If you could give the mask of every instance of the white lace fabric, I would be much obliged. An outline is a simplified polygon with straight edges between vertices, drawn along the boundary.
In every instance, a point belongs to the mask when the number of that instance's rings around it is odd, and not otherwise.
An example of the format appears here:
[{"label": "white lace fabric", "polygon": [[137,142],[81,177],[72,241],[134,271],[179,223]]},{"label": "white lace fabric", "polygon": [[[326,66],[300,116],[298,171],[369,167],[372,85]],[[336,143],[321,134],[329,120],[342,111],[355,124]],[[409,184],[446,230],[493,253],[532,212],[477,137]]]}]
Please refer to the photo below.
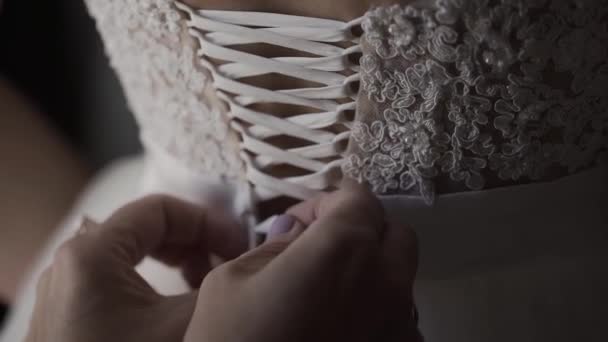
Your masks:
[{"label": "white lace fabric", "polygon": [[116,71],[127,97],[129,105],[139,124],[144,145],[164,151],[184,167],[201,174],[218,174],[237,179],[243,179],[243,164],[238,155],[238,138],[230,127],[221,104],[216,98],[210,85],[208,72],[199,65],[196,53],[197,45],[188,33],[185,16],[175,6],[173,0],[86,0],[89,11],[95,19],[112,66]]},{"label": "white lace fabric", "polygon": [[[323,190],[337,186],[344,174],[368,184],[379,194],[417,194],[429,204],[440,194],[548,181],[587,169],[601,162],[608,148],[608,101],[604,89],[608,83],[608,13],[608,3],[601,0],[469,0],[430,0],[401,5],[379,7],[350,22],[253,12],[195,10],[172,0],[87,0],[139,123],[145,143],[158,147],[195,172],[219,174],[251,183],[257,202],[285,196],[304,200]],[[316,88],[272,90],[247,84],[242,79],[270,74],[279,74],[324,85]],[[268,58],[231,48],[235,45],[262,43],[306,52],[317,56]],[[315,108],[317,112],[281,117],[251,108],[267,102]],[[273,165],[289,165],[305,171],[303,175],[282,178],[267,171]],[[295,137],[310,144],[296,148],[283,148],[268,141],[276,136]],[[362,49],[361,68],[345,57]],[[364,34],[361,40],[352,35],[352,27],[362,23]],[[360,79],[362,86],[357,98],[348,85]],[[355,109],[358,115],[354,123],[348,121],[344,112]],[[340,124],[348,130],[337,134],[329,128]],[[352,43],[351,49],[338,46],[341,41]],[[350,150],[346,154],[341,146],[349,140]],[[213,64],[209,59],[224,60],[226,64]]]},{"label": "white lace fabric", "polygon": [[378,194],[419,194],[428,203],[432,203],[436,193],[482,190],[486,188],[550,180],[580,171],[598,164],[608,149],[608,49],[608,2],[601,0],[543,0],[527,1],[469,0],[420,1],[406,6],[379,7],[367,13],[363,25],[362,91],[358,105],[358,117],[353,129],[352,153],[344,167],[347,175],[369,183]]},{"label": "white lace fabric", "polygon": [[[367,182],[380,196],[389,221],[399,226],[407,224],[417,229],[420,242],[420,270],[415,292],[424,336],[430,342],[535,342],[608,341],[603,321],[608,314],[606,227],[608,223],[607,167],[592,168],[607,150],[607,31],[608,3],[602,0],[429,0],[406,6],[380,7],[368,12],[361,23],[365,31],[359,45],[363,53],[360,69],[342,59],[351,50],[340,50],[334,42],[350,40],[349,23],[267,14],[188,10],[171,0],[86,0],[141,128],[149,158],[159,161],[141,166],[155,184],[151,190],[164,191],[199,204],[229,202],[235,215],[255,219],[248,192],[254,192],[259,201],[285,195],[303,199],[342,179],[339,167],[350,177]],[[121,167],[90,188],[74,218],[99,206],[100,219],[134,196],[143,171]],[[35,270],[0,337],[3,342],[21,341],[25,337],[34,307],[37,278],[52,259],[55,246],[73,236],[71,224],[59,229]],[[243,84],[242,78],[272,72],[320,81],[322,88],[275,91]],[[230,44],[261,42],[315,51],[320,58],[264,58],[231,50]],[[306,104],[319,112],[279,118],[248,108],[259,102]],[[287,180],[265,172],[265,166],[284,163],[308,170],[308,176]],[[311,143],[302,149],[286,150],[266,143],[274,135],[301,137]],[[152,270],[151,284],[184,282],[180,275]],[[359,76],[362,86],[358,96],[345,89]],[[343,116],[345,108],[356,108],[357,116],[353,124]],[[327,128],[337,123],[351,129],[338,135]],[[227,64],[206,63],[206,57],[227,60]],[[338,146],[347,139],[352,147],[346,153]],[[270,220],[256,227],[262,233]],[[355,76],[344,76],[343,70],[353,71]],[[343,95],[352,101],[335,101]]]}]

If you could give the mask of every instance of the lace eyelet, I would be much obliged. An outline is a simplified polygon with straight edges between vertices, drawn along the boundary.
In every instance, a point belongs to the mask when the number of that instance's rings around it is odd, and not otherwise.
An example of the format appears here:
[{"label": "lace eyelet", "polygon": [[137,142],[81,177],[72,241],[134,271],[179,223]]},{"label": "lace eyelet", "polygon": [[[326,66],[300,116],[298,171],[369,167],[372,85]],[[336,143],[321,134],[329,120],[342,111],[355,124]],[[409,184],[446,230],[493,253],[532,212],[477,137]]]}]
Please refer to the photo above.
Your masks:
[{"label": "lace eyelet", "polygon": [[348,86],[348,91],[350,96],[357,96],[360,90],[360,81],[354,81],[349,83],[348,82],[347,88]]},{"label": "lace eyelet", "polygon": [[342,112],[343,117],[345,122],[351,122],[355,121],[356,115],[356,111],[354,110],[346,110]]},{"label": "lace eyelet", "polygon": [[362,53],[357,51],[358,52],[353,52],[346,55],[346,57],[351,67],[354,66],[360,66],[360,62],[363,55]]}]

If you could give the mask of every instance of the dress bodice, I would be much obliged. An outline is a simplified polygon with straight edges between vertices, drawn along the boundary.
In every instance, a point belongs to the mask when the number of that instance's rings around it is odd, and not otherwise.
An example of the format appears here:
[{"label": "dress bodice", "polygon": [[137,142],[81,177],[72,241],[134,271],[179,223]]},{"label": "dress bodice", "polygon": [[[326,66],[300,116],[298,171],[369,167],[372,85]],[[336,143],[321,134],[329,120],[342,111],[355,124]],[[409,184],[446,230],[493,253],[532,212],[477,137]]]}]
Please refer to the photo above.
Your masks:
[{"label": "dress bodice", "polygon": [[361,78],[362,84],[357,121],[353,129],[353,152],[345,166],[347,174],[370,183],[377,192],[418,194],[431,204],[436,194],[472,191],[556,179],[597,165],[607,149],[608,97],[604,89],[608,83],[608,56],[606,48],[608,4],[604,1],[555,0],[515,1],[470,0],[465,1],[440,0],[436,1],[419,1],[412,5],[376,8],[367,14],[363,26],[365,33]]},{"label": "dress bodice", "polygon": [[237,140],[229,126],[220,104],[215,100],[209,79],[209,73],[198,63],[196,42],[188,34],[185,17],[175,6],[174,1],[166,0],[104,1],[92,0],[86,2],[105,44],[105,49],[125,91],[130,108],[137,120],[144,145],[148,148],[162,150],[184,167],[202,174],[209,173],[238,177],[242,174],[242,165],[238,153]]},{"label": "dress bodice", "polygon": [[[608,130],[608,102],[604,89],[608,82],[608,53],[607,2],[599,0],[539,0],[531,1],[451,0],[405,1],[401,4],[378,7],[349,23],[323,19],[228,11],[199,11],[172,0],[86,1],[106,44],[106,49],[122,83],[141,128],[144,144],[166,152],[178,163],[200,174],[216,174],[251,183],[257,201],[284,195],[302,199],[338,185],[344,175],[366,182],[380,195],[417,195],[430,205],[436,195],[553,180],[594,167],[606,153]],[[274,72],[322,85],[299,89],[272,90],[247,84],[240,79]],[[235,46],[247,43],[263,43],[308,52],[311,58],[290,57],[267,58],[237,50]],[[273,118],[253,106],[262,103],[289,104],[309,107],[307,114]],[[279,135],[304,141],[298,148],[285,148],[271,141]],[[277,165],[287,165],[300,171],[297,176],[281,177],[268,170]],[[363,54],[359,63],[348,63],[357,52]],[[354,25],[363,28],[361,37],[353,36]],[[231,61],[223,66],[210,62],[215,58]],[[356,83],[360,84],[358,92],[351,91]],[[354,110],[356,118],[345,115]]]},{"label": "dress bodice", "polygon": [[[148,162],[117,169],[91,188],[73,214],[75,219],[97,205],[105,209],[97,213],[101,219],[122,203],[137,197],[134,183],[143,180],[144,192],[162,191],[197,202],[222,203],[254,227],[259,223],[252,211],[259,201],[285,196],[303,199],[339,185],[344,175],[367,183],[380,195],[391,223],[413,225],[420,237],[420,273],[415,290],[424,337],[431,342],[534,342],[607,341],[608,281],[605,270],[608,259],[608,170],[603,164],[608,146],[608,103],[604,87],[608,86],[608,2],[601,0],[451,0],[399,1],[399,5],[378,7],[349,22],[263,13],[197,10],[172,0],[86,0],[140,127]],[[19,341],[25,336],[35,300],[36,280],[60,244],[75,233],[70,222],[56,234],[33,273],[0,340]],[[246,83],[245,79],[270,73],[304,80],[304,86],[279,90]],[[166,284],[170,294],[180,290],[181,277],[155,266],[144,273],[153,285]],[[235,45],[262,43],[295,50],[299,54],[265,57],[237,49]],[[278,116],[268,114],[266,104],[297,105],[307,110]],[[275,165],[288,165],[299,170],[294,176],[276,173]],[[277,137],[297,138],[298,145],[285,148]]]}]

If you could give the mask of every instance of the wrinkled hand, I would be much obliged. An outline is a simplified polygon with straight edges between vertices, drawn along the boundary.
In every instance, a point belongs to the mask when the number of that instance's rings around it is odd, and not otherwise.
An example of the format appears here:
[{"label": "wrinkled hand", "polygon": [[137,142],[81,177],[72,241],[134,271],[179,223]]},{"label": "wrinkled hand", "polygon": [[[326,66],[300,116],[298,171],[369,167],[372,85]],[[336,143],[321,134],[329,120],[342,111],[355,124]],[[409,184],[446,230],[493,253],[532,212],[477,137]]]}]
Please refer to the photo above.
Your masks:
[{"label": "wrinkled hand", "polygon": [[383,341],[395,341],[406,342],[419,340],[412,300],[412,287],[417,265],[416,238],[410,229],[385,224],[383,209],[377,199],[362,186],[353,186],[348,189],[322,196],[294,207],[279,222],[293,225],[290,231],[271,238],[268,242],[244,255],[213,270],[205,279],[200,290],[196,309],[186,335],[186,342],[216,342]]},{"label": "wrinkled hand", "polygon": [[197,292],[171,297],[158,295],[133,267],[146,256],[150,255],[168,264],[181,267],[185,277],[193,285],[198,287],[203,278],[211,268],[208,257],[210,253],[229,259],[235,258],[243,252],[247,246],[246,235],[236,223],[221,219],[221,215],[172,198],[161,196],[151,196],[123,207],[103,224],[85,221],[78,235],[60,247],[51,266],[43,274],[38,283],[37,299],[28,337],[28,342],[156,341],[161,342],[182,341],[196,303]]},{"label": "wrinkled hand", "polygon": [[[291,230],[275,236],[258,248],[240,256],[246,245],[242,228],[217,213],[166,197],[154,196],[133,203],[121,209],[103,224],[86,221],[80,234],[59,248],[52,266],[40,278],[37,300],[27,342],[156,341],[216,342],[383,341],[417,341],[411,291],[416,269],[416,242],[413,233],[405,227],[385,225],[383,211],[377,199],[363,188],[356,186],[297,205],[277,223],[291,223]],[[158,294],[133,269],[147,254],[181,269],[193,286],[201,285],[200,290],[179,296],[165,297]],[[208,256],[212,253],[230,261],[212,270]]]}]

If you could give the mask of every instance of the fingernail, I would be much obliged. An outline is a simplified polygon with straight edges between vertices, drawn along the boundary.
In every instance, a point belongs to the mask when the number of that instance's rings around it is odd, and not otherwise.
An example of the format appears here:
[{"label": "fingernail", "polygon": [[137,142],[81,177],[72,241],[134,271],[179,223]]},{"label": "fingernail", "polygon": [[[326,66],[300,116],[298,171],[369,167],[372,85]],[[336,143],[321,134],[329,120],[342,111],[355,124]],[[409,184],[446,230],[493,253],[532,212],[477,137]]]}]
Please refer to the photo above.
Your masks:
[{"label": "fingernail", "polygon": [[285,214],[284,215],[278,216],[273,222],[269,230],[268,234],[268,238],[270,239],[275,237],[290,232],[296,222],[295,217]]}]

